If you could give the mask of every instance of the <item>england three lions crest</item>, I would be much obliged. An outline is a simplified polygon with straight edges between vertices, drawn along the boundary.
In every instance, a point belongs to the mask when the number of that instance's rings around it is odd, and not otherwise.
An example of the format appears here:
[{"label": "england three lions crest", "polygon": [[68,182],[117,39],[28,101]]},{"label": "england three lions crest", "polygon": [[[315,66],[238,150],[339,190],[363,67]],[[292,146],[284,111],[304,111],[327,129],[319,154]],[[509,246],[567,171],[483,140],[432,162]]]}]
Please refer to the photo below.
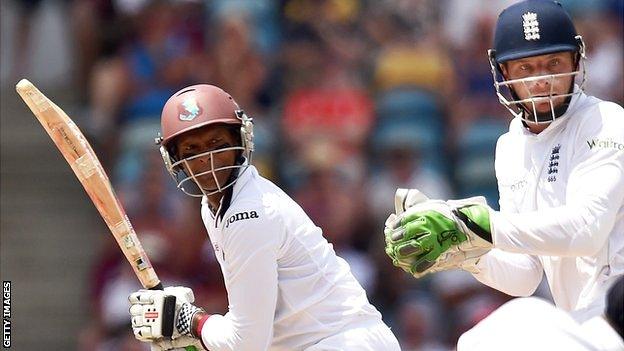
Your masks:
[{"label": "england three lions crest", "polygon": [[526,41],[536,40],[540,39],[540,34],[539,23],[537,18],[537,14],[532,12],[528,12],[523,15],[523,25],[525,37]]}]

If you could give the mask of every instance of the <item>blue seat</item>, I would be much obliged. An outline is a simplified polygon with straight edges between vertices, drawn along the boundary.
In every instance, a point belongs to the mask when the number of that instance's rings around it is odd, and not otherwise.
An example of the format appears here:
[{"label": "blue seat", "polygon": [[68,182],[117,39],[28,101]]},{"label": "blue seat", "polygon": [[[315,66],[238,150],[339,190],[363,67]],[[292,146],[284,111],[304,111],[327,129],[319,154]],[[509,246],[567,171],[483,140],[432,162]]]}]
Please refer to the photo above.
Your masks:
[{"label": "blue seat", "polygon": [[[443,112],[438,103],[438,98],[435,94],[414,86],[403,86],[380,93],[376,99],[377,128],[382,140],[400,139],[404,141],[409,139],[413,142],[418,142],[416,146],[422,148],[427,152],[435,151],[439,146],[444,136]],[[383,134],[388,134],[388,138]]]},{"label": "blue seat", "polygon": [[496,143],[500,135],[504,134],[507,130],[507,119],[501,118],[484,117],[474,122],[468,129],[459,136],[456,150],[457,160],[455,167],[455,172],[459,194],[463,197],[478,195],[483,195],[488,199],[488,203],[493,207],[498,208],[498,192],[494,164]]},{"label": "blue seat", "polygon": [[456,166],[456,178],[460,189],[488,184],[494,184],[496,187],[496,182],[494,166],[494,159],[483,155],[484,156],[474,155],[476,156],[466,157],[458,159]]},{"label": "blue seat", "polygon": [[421,163],[426,167],[437,173],[448,175],[448,165],[446,151],[443,146],[443,141],[445,137],[436,124],[410,119],[401,119],[391,119],[379,121],[377,127],[373,133],[371,143],[372,150],[376,153],[381,153],[396,148],[407,148],[412,150],[420,155]]},{"label": "blue seat", "polygon": [[489,206],[495,210],[499,210],[499,196],[496,184],[491,186],[474,187],[463,189],[458,192],[459,198],[465,198],[475,196],[484,196]]},{"label": "blue seat", "polygon": [[376,109],[378,117],[384,119],[407,115],[418,116],[442,116],[442,110],[439,105],[437,95],[416,87],[410,87],[404,86],[381,93],[376,100]]},{"label": "blue seat", "polygon": [[508,124],[506,119],[501,117],[484,117],[477,120],[470,125],[470,127],[459,136],[458,145],[458,156],[469,154],[484,153],[494,157],[496,143],[499,137],[507,131]]},{"label": "blue seat", "polygon": [[160,125],[159,116],[154,116],[151,118],[138,119],[130,121],[124,125],[119,134],[119,148],[118,157],[115,163],[113,173],[113,182],[118,183],[126,184],[138,182],[145,167],[147,153],[158,153],[158,147],[154,142],[160,130]]},{"label": "blue seat", "polygon": [[389,149],[397,145],[402,146],[408,146],[414,149],[430,152],[436,148],[441,144],[443,137],[438,128],[434,124],[421,121],[400,119],[392,120],[380,121],[372,136],[372,145],[374,149],[379,150]]}]

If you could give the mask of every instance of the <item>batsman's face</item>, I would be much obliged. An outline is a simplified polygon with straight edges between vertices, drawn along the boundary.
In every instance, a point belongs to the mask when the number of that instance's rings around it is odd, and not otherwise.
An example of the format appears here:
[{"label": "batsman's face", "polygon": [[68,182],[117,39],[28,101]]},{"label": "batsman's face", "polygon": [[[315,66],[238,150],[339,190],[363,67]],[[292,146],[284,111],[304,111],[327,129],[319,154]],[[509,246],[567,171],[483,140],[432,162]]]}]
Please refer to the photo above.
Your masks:
[{"label": "batsman's face", "polygon": [[[554,97],[554,96],[568,93],[575,75],[554,76],[557,75],[573,72],[575,68],[573,53],[569,52],[561,52],[551,54],[529,57],[506,62],[502,67],[503,73],[507,80],[523,79],[511,85],[518,96],[521,100],[534,98],[535,108],[538,114],[546,113],[551,110],[550,99],[552,97],[553,108],[556,108],[565,101],[565,97]],[[529,111],[533,111],[533,103],[527,102],[523,104]]]},{"label": "batsman's face", "polygon": [[175,140],[178,160],[185,160],[184,165],[185,171],[189,176],[193,176],[196,182],[200,186],[205,190],[211,192],[225,185],[231,174],[234,168],[226,168],[234,165],[236,160],[237,150],[226,150],[239,145],[238,141],[231,130],[226,124],[203,127],[183,134]]}]

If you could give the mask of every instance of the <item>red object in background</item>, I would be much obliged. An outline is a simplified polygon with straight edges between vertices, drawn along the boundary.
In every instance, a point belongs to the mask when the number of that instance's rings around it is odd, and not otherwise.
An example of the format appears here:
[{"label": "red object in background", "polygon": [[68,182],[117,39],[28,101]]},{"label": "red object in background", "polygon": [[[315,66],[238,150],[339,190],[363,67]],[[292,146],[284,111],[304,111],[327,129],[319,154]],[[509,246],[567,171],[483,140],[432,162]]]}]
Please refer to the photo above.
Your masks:
[{"label": "red object in background", "polygon": [[296,142],[301,137],[307,137],[320,135],[326,137],[335,138],[341,141],[357,144],[363,142],[371,128],[374,121],[374,104],[363,90],[345,88],[347,89],[300,89],[290,94],[286,99],[283,122],[286,135],[290,140]]}]

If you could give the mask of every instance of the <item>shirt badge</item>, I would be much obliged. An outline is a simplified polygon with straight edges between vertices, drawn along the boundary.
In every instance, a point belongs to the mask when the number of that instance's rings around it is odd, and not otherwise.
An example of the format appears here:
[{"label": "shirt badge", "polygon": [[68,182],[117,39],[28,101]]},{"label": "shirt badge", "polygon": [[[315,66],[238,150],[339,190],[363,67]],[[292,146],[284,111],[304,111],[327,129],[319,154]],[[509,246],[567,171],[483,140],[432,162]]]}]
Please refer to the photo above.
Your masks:
[{"label": "shirt badge", "polygon": [[557,180],[556,175],[558,174],[559,158],[560,158],[559,154],[561,146],[562,145],[558,144],[557,145],[553,147],[550,155],[548,167],[548,176],[547,181],[549,182],[553,182]]},{"label": "shirt badge", "polygon": [[193,98],[188,98],[182,103],[182,107],[185,109],[179,113],[179,119],[183,121],[191,121],[197,117],[200,114],[201,110],[198,105],[195,99]]}]

